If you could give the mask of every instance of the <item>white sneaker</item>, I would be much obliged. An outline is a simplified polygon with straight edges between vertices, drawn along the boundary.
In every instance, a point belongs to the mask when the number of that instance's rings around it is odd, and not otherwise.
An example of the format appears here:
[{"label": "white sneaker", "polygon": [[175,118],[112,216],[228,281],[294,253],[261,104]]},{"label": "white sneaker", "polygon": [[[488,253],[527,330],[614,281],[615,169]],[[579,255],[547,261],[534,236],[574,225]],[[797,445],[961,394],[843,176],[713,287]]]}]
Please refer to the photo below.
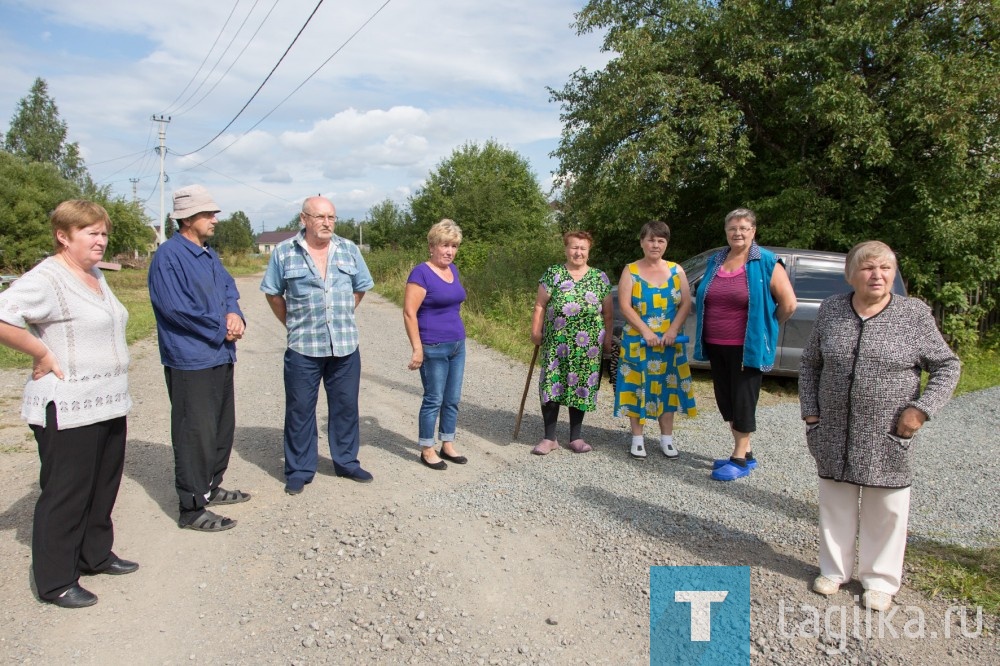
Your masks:
[{"label": "white sneaker", "polygon": [[893,596],[884,592],[873,590],[866,590],[863,595],[863,604],[868,608],[872,610],[884,612],[891,609]]},{"label": "white sneaker", "polygon": [[812,590],[817,593],[826,596],[832,595],[838,592],[841,585],[826,577],[821,575],[815,579],[812,586]]},{"label": "white sneaker", "polygon": [[664,455],[669,458],[676,458],[679,454],[677,449],[672,442],[661,442],[661,449]]},{"label": "white sneaker", "polygon": [[640,443],[632,443],[630,451],[631,455],[636,458],[646,458],[647,454],[644,445],[641,441]]}]

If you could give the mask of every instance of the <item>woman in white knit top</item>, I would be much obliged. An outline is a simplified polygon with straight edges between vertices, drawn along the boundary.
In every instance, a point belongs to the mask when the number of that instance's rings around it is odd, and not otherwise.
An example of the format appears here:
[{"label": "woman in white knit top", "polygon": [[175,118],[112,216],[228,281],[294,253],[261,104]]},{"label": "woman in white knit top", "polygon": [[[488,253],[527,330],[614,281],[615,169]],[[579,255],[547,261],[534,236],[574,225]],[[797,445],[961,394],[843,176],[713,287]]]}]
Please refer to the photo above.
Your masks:
[{"label": "woman in white knit top", "polygon": [[35,508],[32,544],[32,569],[40,600],[70,609],[96,604],[97,596],[78,585],[80,573],[126,574],[138,569],[138,564],[118,558],[112,550],[114,537],[111,516],[122,476],[126,436],[126,415],[131,406],[127,380],[129,354],[124,333],[128,313],[110,290],[96,265],[102,259],[111,227],[107,212],[99,205],[81,199],[62,202],[50,216],[56,251],[0,294],[0,343],[33,357],[33,371],[25,387],[21,413],[32,429],[39,448],[41,493]]}]

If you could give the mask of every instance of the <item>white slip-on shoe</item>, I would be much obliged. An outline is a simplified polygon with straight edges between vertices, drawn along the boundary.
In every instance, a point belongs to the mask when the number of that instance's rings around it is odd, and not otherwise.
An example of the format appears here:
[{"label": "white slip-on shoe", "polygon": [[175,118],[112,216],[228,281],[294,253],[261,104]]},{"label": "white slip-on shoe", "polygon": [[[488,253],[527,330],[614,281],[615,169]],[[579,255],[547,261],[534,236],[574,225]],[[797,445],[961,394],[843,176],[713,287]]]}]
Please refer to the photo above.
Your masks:
[{"label": "white slip-on shoe", "polygon": [[630,451],[631,455],[636,458],[646,458],[646,452],[643,441],[638,443],[632,443]]},{"label": "white slip-on shoe", "polygon": [[661,449],[664,455],[669,458],[676,458],[679,454],[677,449],[672,442],[667,443],[665,442],[661,442]]},{"label": "white slip-on shoe", "polygon": [[875,590],[866,590],[863,595],[862,601],[865,606],[872,610],[884,612],[891,609],[893,596],[887,593]]},{"label": "white slip-on shoe", "polygon": [[832,595],[838,592],[841,585],[821,574],[814,581],[812,585],[812,590],[817,593],[826,596]]}]

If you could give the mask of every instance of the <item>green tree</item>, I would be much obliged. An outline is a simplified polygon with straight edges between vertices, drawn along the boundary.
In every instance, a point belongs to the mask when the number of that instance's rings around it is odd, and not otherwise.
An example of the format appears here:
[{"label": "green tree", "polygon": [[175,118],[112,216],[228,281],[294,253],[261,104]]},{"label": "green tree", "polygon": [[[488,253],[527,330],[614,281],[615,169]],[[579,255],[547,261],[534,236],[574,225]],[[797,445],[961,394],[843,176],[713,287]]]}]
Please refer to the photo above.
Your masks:
[{"label": "green tree", "polygon": [[149,220],[140,204],[126,199],[122,196],[112,197],[106,188],[89,198],[102,205],[107,211],[112,222],[112,228],[106,253],[106,258],[112,258],[118,255],[147,254],[151,244],[155,242],[155,232],[149,224]]},{"label": "green tree", "polygon": [[44,79],[36,78],[28,95],[19,101],[4,140],[3,150],[19,155],[32,162],[46,162],[56,165],[62,176],[78,184],[90,193],[94,188],[79,152],[79,144],[66,142],[67,125],[60,117],[55,101],[48,95],[48,86]]},{"label": "green tree", "polygon": [[414,224],[413,235],[420,236],[443,217],[452,219],[462,228],[464,237],[478,241],[493,241],[541,230],[545,226],[549,212],[545,197],[526,159],[514,151],[491,140],[482,145],[467,143],[457,149],[431,172],[424,187],[409,200]]},{"label": "green tree", "polygon": [[409,224],[409,219],[405,212],[398,204],[387,198],[369,210],[364,221],[364,227],[365,243],[373,249],[379,249],[384,247],[397,246],[403,241],[403,237]]},{"label": "green tree", "polygon": [[299,214],[296,214],[290,221],[283,225],[277,227],[274,231],[298,231],[301,227],[301,220]]},{"label": "green tree", "polygon": [[19,156],[0,151],[0,267],[19,272],[29,269],[53,251],[53,239],[49,222],[50,212],[62,201],[80,196],[78,186],[62,177],[55,165],[49,163],[31,162]]},{"label": "green tree", "polygon": [[246,254],[256,251],[255,236],[251,222],[244,212],[236,211],[228,217],[218,222],[215,229],[215,233],[211,244],[219,253],[232,254]]},{"label": "green tree", "polygon": [[989,0],[845,0],[838,2],[728,2],[680,0],[591,0],[576,17],[580,32],[605,31],[604,48],[615,55],[601,71],[577,70],[563,89],[551,94],[563,107],[564,133],[558,151],[567,223],[588,227],[619,264],[636,254],[635,232],[648,219],[665,218],[673,229],[671,253],[678,259],[723,242],[722,220],[727,211],[744,204],[759,212],[761,242],[844,251],[858,241],[877,237],[895,247],[913,293],[945,306],[944,331],[966,341],[981,311],[970,307],[965,295],[1000,275],[1000,177],[1000,115],[998,37],[1000,5]]}]

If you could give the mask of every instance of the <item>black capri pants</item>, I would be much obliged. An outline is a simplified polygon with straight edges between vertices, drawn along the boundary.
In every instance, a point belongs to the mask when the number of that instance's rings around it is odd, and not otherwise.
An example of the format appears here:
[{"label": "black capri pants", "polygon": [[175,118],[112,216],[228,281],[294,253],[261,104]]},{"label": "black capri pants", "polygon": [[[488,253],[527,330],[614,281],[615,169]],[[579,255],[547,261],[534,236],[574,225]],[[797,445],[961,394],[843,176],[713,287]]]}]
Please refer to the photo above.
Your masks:
[{"label": "black capri pants", "polygon": [[718,345],[705,343],[705,352],[710,363],[715,398],[722,417],[738,432],[750,433],[756,430],[756,409],[762,382],[763,373],[757,368],[743,367],[742,363],[744,347],[740,345]]}]

